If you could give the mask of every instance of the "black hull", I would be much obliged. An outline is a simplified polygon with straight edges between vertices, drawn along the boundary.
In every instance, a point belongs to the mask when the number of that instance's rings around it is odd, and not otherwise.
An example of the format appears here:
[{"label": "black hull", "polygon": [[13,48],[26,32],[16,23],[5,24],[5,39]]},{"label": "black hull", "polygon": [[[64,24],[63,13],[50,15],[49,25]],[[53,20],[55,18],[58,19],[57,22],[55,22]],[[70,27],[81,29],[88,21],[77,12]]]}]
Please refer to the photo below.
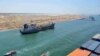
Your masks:
[{"label": "black hull", "polygon": [[28,32],[22,31],[20,29],[20,33],[24,35],[24,34],[28,34],[37,33],[40,31],[36,31],[34,33],[32,29],[32,32]]},{"label": "black hull", "polygon": [[20,32],[22,34],[28,34],[37,33],[41,31],[49,30],[50,29],[54,29],[54,25],[56,24],[52,24],[42,27],[38,27],[35,29],[30,28],[32,29],[21,29]]}]

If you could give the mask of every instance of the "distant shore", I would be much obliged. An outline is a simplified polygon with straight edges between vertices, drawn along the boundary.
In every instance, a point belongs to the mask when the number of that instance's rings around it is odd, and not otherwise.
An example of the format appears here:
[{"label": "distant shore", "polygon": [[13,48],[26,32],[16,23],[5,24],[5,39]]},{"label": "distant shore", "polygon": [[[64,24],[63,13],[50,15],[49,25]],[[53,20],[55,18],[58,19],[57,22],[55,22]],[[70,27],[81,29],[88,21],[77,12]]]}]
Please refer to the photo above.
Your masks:
[{"label": "distant shore", "polygon": [[6,29],[0,30],[0,32],[11,31],[9,30],[14,30],[19,29],[17,28],[15,29]]},{"label": "distant shore", "polygon": [[[4,28],[0,29],[0,32],[8,31],[18,29],[19,27],[18,28],[14,28],[8,29],[9,28],[3,29]],[[60,20],[56,21],[54,22],[56,23],[66,21],[78,20],[76,19],[72,19],[70,20],[66,20],[58,21]],[[6,27],[6,26],[5,25],[5,27]]]},{"label": "distant shore", "polygon": [[[13,28],[11,29],[0,29],[0,32],[3,32],[13,30],[20,29],[18,28]],[[71,20],[66,20],[69,21],[76,20],[78,19],[73,19]],[[64,21],[57,21],[59,22],[55,22],[55,23],[62,22]]]},{"label": "distant shore", "polygon": [[21,28],[24,23],[35,23],[39,25],[43,24],[44,23],[55,22],[55,23],[59,22],[66,21],[76,20],[81,18],[85,16],[79,15],[60,15],[56,16],[42,15],[32,15],[28,14],[30,15],[26,14],[25,15],[23,14],[19,15],[21,14],[8,14],[4,13],[6,14],[2,13],[4,14],[0,13],[0,32],[9,30]]}]

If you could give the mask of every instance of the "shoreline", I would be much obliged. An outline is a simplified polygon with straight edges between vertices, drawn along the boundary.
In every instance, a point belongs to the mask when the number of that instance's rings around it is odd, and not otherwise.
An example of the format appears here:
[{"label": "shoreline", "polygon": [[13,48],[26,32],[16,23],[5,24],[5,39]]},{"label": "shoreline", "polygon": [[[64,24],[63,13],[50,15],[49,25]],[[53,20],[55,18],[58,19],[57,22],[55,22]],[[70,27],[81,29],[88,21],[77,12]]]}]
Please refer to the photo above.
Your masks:
[{"label": "shoreline", "polygon": [[[0,29],[0,32],[3,32],[13,30],[20,29],[18,28],[13,28],[11,29]],[[58,21],[60,20],[56,21],[54,22],[56,23],[63,22],[67,21],[68,22],[75,20],[79,20],[77,19],[72,19],[70,20],[64,20]]]},{"label": "shoreline", "polygon": [[0,17],[0,32],[2,32],[15,29],[21,28],[23,24],[29,24],[34,23],[38,25],[40,25],[52,22],[56,23],[66,21],[70,21],[77,20],[86,16],[82,15],[59,15],[53,16],[47,15],[49,16],[45,15],[41,15],[35,16],[37,15],[32,15],[28,14],[30,15],[26,14],[25,15],[23,14],[24,15],[18,14],[5,14],[7,13],[3,14],[1,12]]},{"label": "shoreline", "polygon": [[17,28],[15,29],[6,29],[0,30],[0,32],[11,31],[9,30],[14,30],[19,29]]}]

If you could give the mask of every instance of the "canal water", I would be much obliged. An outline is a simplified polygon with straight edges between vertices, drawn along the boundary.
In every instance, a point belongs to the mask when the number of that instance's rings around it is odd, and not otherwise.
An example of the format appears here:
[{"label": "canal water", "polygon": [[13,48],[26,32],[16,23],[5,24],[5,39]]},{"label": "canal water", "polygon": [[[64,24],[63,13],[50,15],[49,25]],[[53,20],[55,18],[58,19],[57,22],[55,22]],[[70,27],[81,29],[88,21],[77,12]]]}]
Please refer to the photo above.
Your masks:
[{"label": "canal water", "polygon": [[55,29],[53,30],[42,31],[38,33],[26,35],[21,35],[18,29],[16,30],[12,30],[8,31],[0,32],[0,56],[2,56],[7,52],[11,50],[15,50],[17,51],[17,55],[15,56],[39,56],[44,52],[46,52],[48,56],[65,56],[69,53],[76,48],[80,47],[80,46],[94,35],[98,33],[100,33],[100,16],[95,16],[96,20],[97,21],[91,21],[91,20],[87,18],[88,19],[76,20],[72,21],[68,22],[68,21],[58,23],[55,25]]}]

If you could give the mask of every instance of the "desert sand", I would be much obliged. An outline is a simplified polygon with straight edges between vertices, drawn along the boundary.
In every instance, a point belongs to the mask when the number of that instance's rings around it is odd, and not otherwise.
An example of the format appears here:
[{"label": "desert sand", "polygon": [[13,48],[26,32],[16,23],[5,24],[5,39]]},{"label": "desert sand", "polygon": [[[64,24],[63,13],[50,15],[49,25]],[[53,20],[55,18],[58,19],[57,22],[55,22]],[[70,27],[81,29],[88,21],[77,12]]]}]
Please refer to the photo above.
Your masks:
[{"label": "desert sand", "polygon": [[54,22],[56,23],[57,22],[67,21],[79,19],[85,16],[81,15],[48,15],[36,14],[36,15],[31,13],[27,14],[29,13],[23,14],[25,13],[20,14],[22,13],[0,13],[0,30],[4,30],[11,29],[21,28],[23,24],[28,23],[34,23],[40,25],[45,23]]}]

